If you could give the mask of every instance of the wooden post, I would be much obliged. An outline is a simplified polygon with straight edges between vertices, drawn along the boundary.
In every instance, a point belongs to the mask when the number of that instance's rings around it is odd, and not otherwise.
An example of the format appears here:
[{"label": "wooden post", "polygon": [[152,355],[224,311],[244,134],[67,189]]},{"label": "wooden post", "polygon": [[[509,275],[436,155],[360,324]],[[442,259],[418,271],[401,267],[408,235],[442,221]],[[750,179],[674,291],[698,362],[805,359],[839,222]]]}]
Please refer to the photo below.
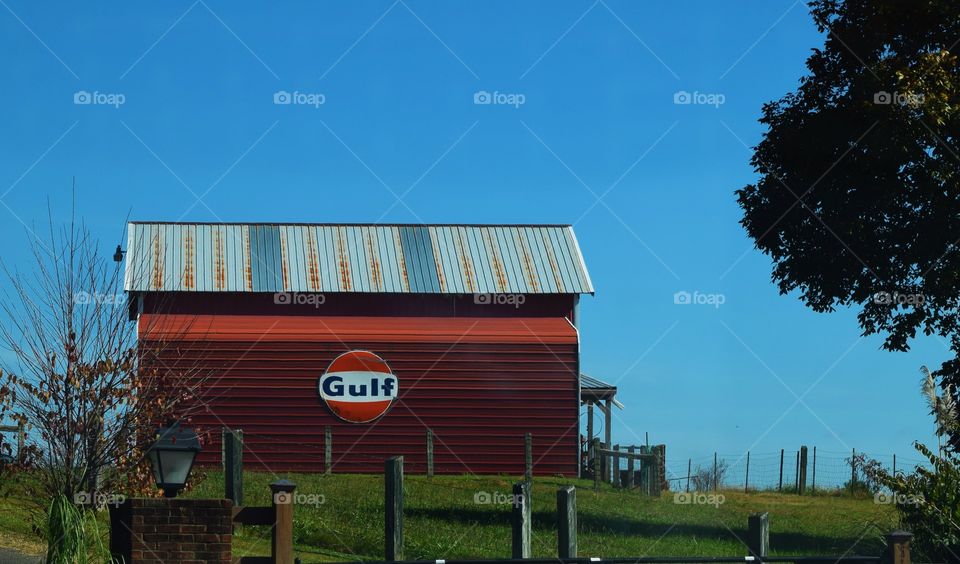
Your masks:
[{"label": "wooden post", "polygon": [[588,444],[592,442],[594,433],[593,434],[594,428],[593,424],[594,416],[594,407],[592,402],[587,402],[587,440]]},{"label": "wooden post", "polygon": [[[665,452],[666,444],[661,444],[653,446],[653,451],[656,456],[654,463],[654,467],[652,479],[654,485],[651,494],[657,497],[661,496],[666,479]],[[666,488],[669,490],[669,483]]]},{"label": "wooden post", "polygon": [[744,494],[748,493],[749,470],[750,460],[750,454],[748,450],[746,460],[745,482],[744,489]]},{"label": "wooden post", "polygon": [[404,560],[403,515],[403,456],[390,457],[385,462],[385,509],[385,560],[390,561]]},{"label": "wooden post", "polygon": [[[895,478],[897,473],[896,466],[896,455],[894,452],[893,457],[892,474]],[[815,451],[814,449],[814,453],[815,455]]]},{"label": "wooden post", "polygon": [[278,564],[294,564],[293,537],[293,514],[294,508],[293,495],[296,485],[288,480],[279,480],[270,484],[272,494],[275,519],[272,535],[271,553],[272,561]]},{"label": "wooden post", "polygon": [[851,478],[850,482],[851,486],[855,484],[857,480],[856,474],[855,449],[852,449],[851,462]]},{"label": "wooden post", "polygon": [[635,447],[631,445],[627,449],[629,455],[627,465],[627,488],[632,489],[635,483],[634,469],[635,461],[634,457],[632,456],[635,452]]},{"label": "wooden post", "polygon": [[613,487],[621,487],[622,485],[621,481],[620,466],[620,456],[619,454],[620,448],[619,444],[613,446],[614,453],[612,466],[613,468]]},{"label": "wooden post", "polygon": [[526,482],[532,483],[533,475],[533,452],[532,433],[526,433],[525,438],[525,473],[524,477]]},{"label": "wooden post", "polygon": [[325,426],[324,436],[325,436],[324,446],[325,452],[325,459],[324,470],[326,474],[330,474],[332,471],[332,428],[329,426]]},{"label": "wooden post", "polygon": [[783,477],[784,455],[784,449],[781,449],[780,463],[779,468],[779,478],[778,491],[782,492]]},{"label": "wooden post", "polygon": [[692,459],[688,459],[688,467],[686,483],[686,487],[685,491],[688,492],[690,491],[690,479],[691,475]]},{"label": "wooden post", "polygon": [[434,475],[434,451],[433,434],[431,429],[426,429],[426,443],[427,477],[431,479]]},{"label": "wooden post", "polygon": [[[605,402],[604,436],[604,448],[609,449],[612,444],[612,401],[608,398]],[[607,480],[609,476],[610,466],[608,457],[604,457],[603,462],[607,463],[604,472],[604,479]]]},{"label": "wooden post", "polygon": [[576,489],[572,485],[557,490],[558,534],[558,558],[577,558],[577,521],[576,498]]},{"label": "wooden post", "polygon": [[747,543],[749,552],[749,556],[756,558],[764,558],[768,556],[769,544],[769,516],[767,512],[761,513],[751,513],[748,518],[748,534]]},{"label": "wooden post", "polygon": [[531,557],[531,523],[530,482],[521,482],[513,485],[512,523],[512,559],[525,559]]},{"label": "wooden post", "polygon": [[913,535],[907,531],[898,530],[891,533],[886,536],[887,544],[886,553],[883,561],[886,564],[911,564],[910,548],[910,544]]},{"label": "wooden post", "polygon": [[595,491],[599,491],[601,480],[601,466],[600,461],[602,456],[601,449],[601,444],[599,438],[594,438],[592,442],[593,457],[594,487]]},{"label": "wooden post", "polygon": [[807,477],[807,468],[808,448],[802,445],[799,454],[799,463],[798,494],[802,495],[805,493]]},{"label": "wooden post", "polygon": [[800,475],[799,477],[800,463],[800,452],[798,451],[795,458],[795,492],[799,494],[799,487],[800,483],[799,481]]},{"label": "wooden post", "polygon": [[222,461],[224,476],[224,497],[231,500],[234,506],[243,506],[243,466],[242,462],[243,446],[242,430],[234,430],[224,427],[222,431]]},{"label": "wooden post", "polygon": [[719,482],[718,467],[717,454],[716,451],[714,455],[713,470],[713,489],[715,492],[718,490]]},{"label": "wooden post", "polygon": [[815,493],[816,483],[816,446],[813,447],[812,471],[811,493]]}]

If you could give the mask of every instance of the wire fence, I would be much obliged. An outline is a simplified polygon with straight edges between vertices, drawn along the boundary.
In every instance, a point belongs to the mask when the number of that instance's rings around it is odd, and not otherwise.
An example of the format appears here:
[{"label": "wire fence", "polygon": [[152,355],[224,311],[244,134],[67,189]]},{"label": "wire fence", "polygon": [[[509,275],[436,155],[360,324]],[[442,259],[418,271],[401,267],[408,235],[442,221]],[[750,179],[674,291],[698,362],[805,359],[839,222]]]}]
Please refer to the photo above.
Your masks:
[{"label": "wire fence", "polygon": [[[793,491],[797,489],[803,474],[800,450],[784,450],[775,452],[728,454],[716,454],[683,461],[669,458],[666,467],[666,478],[672,490],[679,491],[712,488],[715,477],[718,489]],[[859,457],[878,461],[887,472],[900,474],[911,473],[919,466],[929,468],[929,461],[892,454],[873,454],[856,451],[847,453],[811,449],[807,451],[805,488],[809,490],[836,490],[845,488],[854,483],[867,483]]]}]

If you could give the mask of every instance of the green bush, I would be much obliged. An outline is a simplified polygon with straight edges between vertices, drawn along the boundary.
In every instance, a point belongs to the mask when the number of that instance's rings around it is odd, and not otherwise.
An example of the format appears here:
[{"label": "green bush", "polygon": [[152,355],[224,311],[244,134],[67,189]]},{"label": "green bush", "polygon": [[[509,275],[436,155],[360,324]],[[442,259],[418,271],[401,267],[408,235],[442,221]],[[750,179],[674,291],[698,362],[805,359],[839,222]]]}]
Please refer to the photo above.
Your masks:
[{"label": "green bush", "polygon": [[47,564],[86,564],[94,562],[109,562],[109,553],[101,543],[100,533],[95,514],[77,507],[66,496],[60,495],[53,499],[48,509],[45,535],[48,547],[46,558]]},{"label": "green bush", "polygon": [[868,462],[864,469],[870,476],[890,490],[890,495],[881,501],[895,504],[900,517],[901,526],[913,532],[914,538],[912,545],[917,554],[926,561],[947,562],[960,562],[960,460],[955,453],[945,452],[939,457],[922,444],[914,443],[915,449],[931,462],[931,468],[918,467],[913,474],[892,476],[875,461]]}]

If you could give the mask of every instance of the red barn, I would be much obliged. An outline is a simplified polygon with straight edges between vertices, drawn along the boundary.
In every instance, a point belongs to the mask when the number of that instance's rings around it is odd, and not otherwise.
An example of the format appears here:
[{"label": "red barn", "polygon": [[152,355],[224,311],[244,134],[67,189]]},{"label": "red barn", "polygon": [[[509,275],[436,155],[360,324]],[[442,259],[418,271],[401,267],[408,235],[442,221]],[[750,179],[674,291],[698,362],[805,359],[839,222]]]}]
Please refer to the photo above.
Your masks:
[{"label": "red barn", "polygon": [[[386,456],[403,455],[410,471],[423,471],[426,429],[433,431],[436,473],[523,473],[525,433],[532,433],[534,468],[536,474],[576,476],[579,465],[580,356],[578,328],[578,296],[594,291],[571,226],[561,225],[391,225],[134,223],[129,224],[125,282],[142,344],[164,341],[158,367],[171,372],[191,362],[205,370],[203,410],[193,423],[206,429],[237,428],[244,431],[246,467],[279,471],[324,471],[325,429],[332,430],[333,472],[379,472]],[[221,463],[217,432],[197,461],[212,465]]]}]

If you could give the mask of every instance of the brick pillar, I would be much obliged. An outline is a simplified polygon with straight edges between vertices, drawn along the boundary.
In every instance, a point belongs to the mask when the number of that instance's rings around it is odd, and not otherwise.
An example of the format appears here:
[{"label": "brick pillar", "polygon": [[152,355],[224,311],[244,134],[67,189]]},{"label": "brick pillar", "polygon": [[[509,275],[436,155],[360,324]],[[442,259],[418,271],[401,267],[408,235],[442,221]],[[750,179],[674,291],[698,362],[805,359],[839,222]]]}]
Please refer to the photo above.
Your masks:
[{"label": "brick pillar", "polygon": [[157,499],[137,498],[128,500],[111,510],[110,550],[115,560],[131,564],[162,564],[170,562],[213,563],[224,564],[232,562],[232,501],[224,499]]}]

